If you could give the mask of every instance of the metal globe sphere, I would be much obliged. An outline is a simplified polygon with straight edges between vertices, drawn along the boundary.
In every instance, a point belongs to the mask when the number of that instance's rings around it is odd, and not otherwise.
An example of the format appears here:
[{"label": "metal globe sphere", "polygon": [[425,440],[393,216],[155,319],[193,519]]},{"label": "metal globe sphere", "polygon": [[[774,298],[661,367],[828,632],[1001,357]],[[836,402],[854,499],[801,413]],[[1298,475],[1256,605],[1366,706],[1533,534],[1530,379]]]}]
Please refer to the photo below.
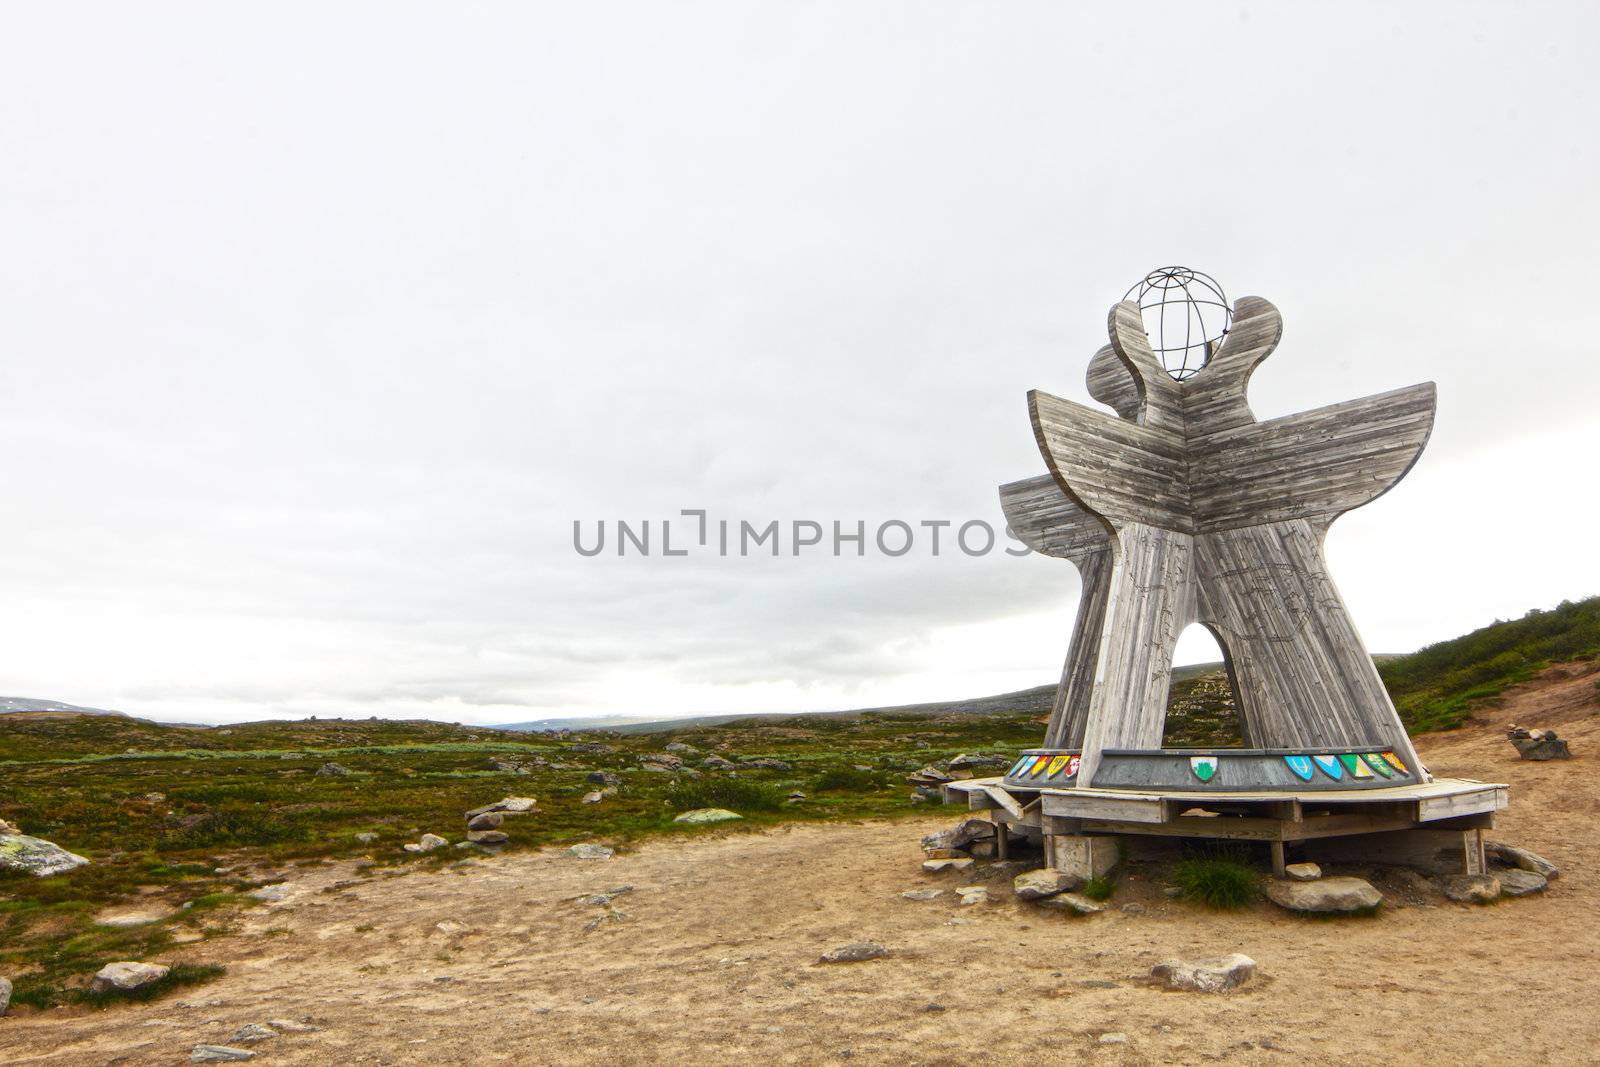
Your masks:
[{"label": "metal globe sphere", "polygon": [[1198,373],[1210,358],[1231,326],[1232,318],[1231,306],[1219,284],[1208,274],[1181,266],[1167,266],[1152,271],[1127,291],[1123,300],[1137,300],[1152,349],[1173,379],[1184,381]]}]

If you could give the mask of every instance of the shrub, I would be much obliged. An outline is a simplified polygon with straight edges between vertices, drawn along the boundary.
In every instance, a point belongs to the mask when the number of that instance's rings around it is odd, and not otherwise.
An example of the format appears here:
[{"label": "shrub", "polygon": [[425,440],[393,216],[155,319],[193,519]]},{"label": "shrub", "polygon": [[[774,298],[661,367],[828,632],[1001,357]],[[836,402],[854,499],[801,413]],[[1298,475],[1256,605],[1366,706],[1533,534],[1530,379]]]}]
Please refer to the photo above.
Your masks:
[{"label": "shrub", "polygon": [[1172,880],[1181,888],[1185,897],[1217,909],[1237,909],[1249,903],[1256,897],[1258,877],[1254,868],[1229,855],[1210,855],[1186,858],[1174,866],[1171,873]]},{"label": "shrub", "polygon": [[715,778],[676,783],[666,791],[666,799],[672,807],[679,811],[716,807],[739,811],[778,811],[784,807],[784,791],[774,784],[739,778]]},{"label": "shrub", "polygon": [[1115,890],[1115,882],[1108,876],[1103,875],[1090,878],[1084,884],[1081,890],[1082,895],[1096,901],[1105,901],[1111,898]]},{"label": "shrub", "polygon": [[879,787],[879,779],[874,773],[857,769],[853,767],[833,767],[823,772],[816,781],[814,788],[817,792],[832,791],[868,791]]}]

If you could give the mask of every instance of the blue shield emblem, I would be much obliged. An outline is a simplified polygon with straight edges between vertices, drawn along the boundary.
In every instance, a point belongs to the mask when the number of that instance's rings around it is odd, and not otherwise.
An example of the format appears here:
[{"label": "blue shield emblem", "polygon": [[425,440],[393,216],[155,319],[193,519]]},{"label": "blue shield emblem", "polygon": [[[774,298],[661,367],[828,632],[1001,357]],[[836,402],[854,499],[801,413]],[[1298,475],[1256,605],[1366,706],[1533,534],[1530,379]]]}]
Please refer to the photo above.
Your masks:
[{"label": "blue shield emblem", "polygon": [[1285,763],[1296,776],[1305,781],[1310,781],[1314,775],[1314,769],[1311,759],[1306,755],[1284,756]]},{"label": "blue shield emblem", "polygon": [[1330,778],[1334,780],[1340,780],[1343,776],[1343,768],[1340,763],[1338,756],[1332,755],[1317,755],[1312,757],[1315,764],[1320,769]]}]

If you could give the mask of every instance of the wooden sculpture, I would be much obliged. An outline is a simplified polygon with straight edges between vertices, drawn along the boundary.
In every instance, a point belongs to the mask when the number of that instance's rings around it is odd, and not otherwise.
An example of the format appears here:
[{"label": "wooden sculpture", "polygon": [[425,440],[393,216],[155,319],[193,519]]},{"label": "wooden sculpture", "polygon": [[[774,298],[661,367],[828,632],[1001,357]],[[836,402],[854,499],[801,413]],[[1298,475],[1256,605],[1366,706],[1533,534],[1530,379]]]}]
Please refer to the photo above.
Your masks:
[{"label": "wooden sculpture", "polygon": [[[1430,433],[1435,406],[1435,386],[1427,383],[1264,422],[1256,421],[1246,399],[1250,375],[1280,342],[1281,317],[1268,300],[1246,296],[1233,305],[1232,327],[1201,369],[1175,381],[1152,349],[1137,302],[1125,299],[1110,310],[1109,341],[1088,364],[1088,391],[1115,415],[1034,390],[1028,394],[1030,417],[1049,475],[1001,486],[1002,507],[1016,536],[1041,553],[1072,560],[1082,574],[1082,600],[1044,746],[1071,758],[1070,786],[1095,786],[1105,753],[1153,754],[1161,751],[1172,655],[1178,635],[1194,621],[1208,626],[1221,648],[1239,706],[1245,746],[1296,769],[1333,753],[1356,754],[1362,778],[1387,783],[1360,761],[1386,752],[1412,783],[1428,781],[1399,718],[1327,570],[1322,541],[1334,519],[1390,490],[1414,464]],[[1203,781],[1207,762],[1193,755],[1195,776]]]}]

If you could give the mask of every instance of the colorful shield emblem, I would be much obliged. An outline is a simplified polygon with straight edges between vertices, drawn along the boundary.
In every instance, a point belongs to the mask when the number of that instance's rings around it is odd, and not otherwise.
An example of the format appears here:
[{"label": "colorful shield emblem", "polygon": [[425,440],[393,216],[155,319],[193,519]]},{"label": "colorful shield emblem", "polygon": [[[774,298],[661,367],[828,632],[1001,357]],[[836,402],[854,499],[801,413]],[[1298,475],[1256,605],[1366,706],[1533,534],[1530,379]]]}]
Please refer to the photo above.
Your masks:
[{"label": "colorful shield emblem", "polygon": [[1066,755],[1058,755],[1051,758],[1048,765],[1046,773],[1046,777],[1055,777],[1067,764],[1070,757]]},{"label": "colorful shield emblem", "polygon": [[1067,768],[1065,772],[1065,777],[1070,778],[1075,777],[1079,769],[1081,758],[1079,755],[1071,755],[1068,760]]},{"label": "colorful shield emblem", "polygon": [[1354,779],[1371,779],[1375,776],[1364,760],[1357,755],[1346,765]]},{"label": "colorful shield emblem", "polygon": [[1357,768],[1360,762],[1358,756],[1351,754],[1341,754],[1338,758],[1342,763],[1347,772],[1353,777],[1357,776]]},{"label": "colorful shield emblem", "polygon": [[1019,777],[1023,775],[1027,767],[1031,765],[1032,757],[1028,756],[1022,756],[1011,768],[1007,773],[1007,777]]},{"label": "colorful shield emblem", "polygon": [[1029,772],[1029,777],[1038,777],[1048,765],[1051,758],[1047,755],[1041,755],[1034,758],[1034,762]]},{"label": "colorful shield emblem", "polygon": [[1302,755],[1284,757],[1285,762],[1289,768],[1296,776],[1305,781],[1310,781],[1315,773],[1311,758]]},{"label": "colorful shield emblem", "polygon": [[1320,769],[1330,778],[1337,781],[1343,778],[1343,770],[1337,756],[1329,755],[1316,755],[1311,758],[1316,766]]},{"label": "colorful shield emblem", "polygon": [[1216,774],[1219,768],[1219,757],[1207,755],[1208,756],[1197,756],[1189,758],[1189,765],[1194,776],[1202,782],[1209,782]]},{"label": "colorful shield emblem", "polygon": [[1401,774],[1410,774],[1404,763],[1391,751],[1385,751],[1382,755],[1383,760]]},{"label": "colorful shield emblem", "polygon": [[1362,754],[1363,761],[1384,778],[1391,778],[1394,772],[1387,763],[1378,754]]}]

